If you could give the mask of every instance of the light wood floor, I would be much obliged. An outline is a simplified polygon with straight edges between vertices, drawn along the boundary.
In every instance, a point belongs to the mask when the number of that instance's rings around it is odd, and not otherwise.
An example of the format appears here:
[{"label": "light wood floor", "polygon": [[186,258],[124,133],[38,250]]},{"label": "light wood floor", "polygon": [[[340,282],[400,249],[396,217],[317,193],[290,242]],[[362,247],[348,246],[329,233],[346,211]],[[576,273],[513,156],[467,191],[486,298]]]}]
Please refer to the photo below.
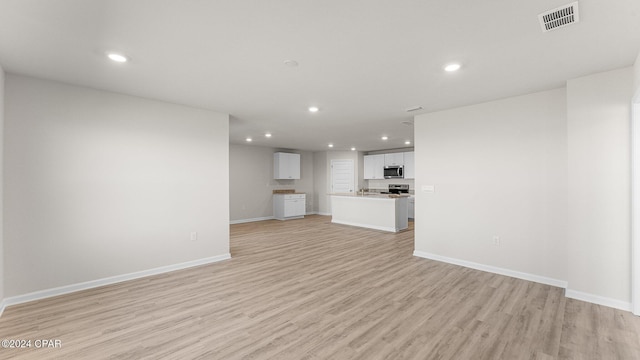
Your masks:
[{"label": "light wood floor", "polygon": [[1,359],[397,359],[640,359],[640,319],[629,313],[565,298],[562,289],[413,257],[413,230],[392,234],[331,224],[328,216],[309,216],[303,220],[271,221],[231,226],[231,260],[209,265],[10,307],[0,319],[0,339],[61,339],[62,349],[16,350],[0,349]]}]

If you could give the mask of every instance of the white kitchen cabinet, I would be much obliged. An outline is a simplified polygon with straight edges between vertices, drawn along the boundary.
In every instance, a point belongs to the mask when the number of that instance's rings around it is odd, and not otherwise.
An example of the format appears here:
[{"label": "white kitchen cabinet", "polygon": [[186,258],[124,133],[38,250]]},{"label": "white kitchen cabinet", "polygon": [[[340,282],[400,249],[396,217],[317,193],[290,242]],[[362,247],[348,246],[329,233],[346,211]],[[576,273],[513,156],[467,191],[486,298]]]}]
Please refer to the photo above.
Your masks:
[{"label": "white kitchen cabinet", "polygon": [[300,179],[300,154],[279,152],[275,152],[274,155],[274,179]]},{"label": "white kitchen cabinet", "polygon": [[384,179],[384,170],[385,154],[381,154],[377,155],[364,155],[364,179]]},{"label": "white kitchen cabinet", "polygon": [[410,196],[408,199],[408,218],[413,219],[414,219],[415,215],[415,196]]},{"label": "white kitchen cabinet", "polygon": [[273,194],[273,205],[274,217],[279,220],[286,220],[303,218],[306,213],[306,194]]},{"label": "white kitchen cabinet", "polygon": [[415,159],[414,152],[404,152],[404,178],[407,179],[414,179],[415,177]]},{"label": "white kitchen cabinet", "polygon": [[404,165],[404,153],[400,152],[398,153],[394,153],[384,154],[384,166],[400,166]]}]

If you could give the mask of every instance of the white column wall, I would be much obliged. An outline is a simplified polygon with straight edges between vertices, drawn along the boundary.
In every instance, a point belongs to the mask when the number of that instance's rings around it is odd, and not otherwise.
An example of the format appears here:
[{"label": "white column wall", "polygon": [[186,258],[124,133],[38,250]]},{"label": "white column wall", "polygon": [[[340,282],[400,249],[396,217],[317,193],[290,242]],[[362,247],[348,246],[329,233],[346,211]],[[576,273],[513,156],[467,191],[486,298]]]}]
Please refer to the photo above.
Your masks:
[{"label": "white column wall", "polygon": [[5,74],[1,64],[0,67],[0,316],[4,308],[4,263],[5,265],[4,256],[4,231],[3,227],[4,219],[3,199],[4,179],[3,173],[4,165],[3,166],[4,158],[3,152],[4,146],[4,103],[5,93],[4,95]]},{"label": "white column wall", "polygon": [[628,308],[630,304],[631,265],[630,220],[630,118],[633,89],[633,69],[629,67],[567,81],[568,139],[568,271],[568,296],[621,308]]}]

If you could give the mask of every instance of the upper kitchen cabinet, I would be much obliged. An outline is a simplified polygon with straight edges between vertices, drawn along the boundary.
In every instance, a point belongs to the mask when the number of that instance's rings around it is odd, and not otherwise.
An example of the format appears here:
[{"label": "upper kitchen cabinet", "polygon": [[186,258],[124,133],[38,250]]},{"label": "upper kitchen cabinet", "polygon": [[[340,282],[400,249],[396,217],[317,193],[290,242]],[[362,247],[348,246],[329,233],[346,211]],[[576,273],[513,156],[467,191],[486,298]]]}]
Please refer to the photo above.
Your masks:
[{"label": "upper kitchen cabinet", "polygon": [[400,153],[392,153],[384,154],[384,166],[400,166],[404,165],[404,157],[402,152],[398,152]]},{"label": "upper kitchen cabinet", "polygon": [[404,178],[407,179],[414,179],[415,177],[415,161],[414,152],[404,152]]},{"label": "upper kitchen cabinet", "polygon": [[381,154],[378,155],[364,155],[364,179],[384,179],[384,175],[385,155]]},{"label": "upper kitchen cabinet", "polygon": [[274,155],[274,179],[300,179],[300,154],[279,152],[275,152]]}]

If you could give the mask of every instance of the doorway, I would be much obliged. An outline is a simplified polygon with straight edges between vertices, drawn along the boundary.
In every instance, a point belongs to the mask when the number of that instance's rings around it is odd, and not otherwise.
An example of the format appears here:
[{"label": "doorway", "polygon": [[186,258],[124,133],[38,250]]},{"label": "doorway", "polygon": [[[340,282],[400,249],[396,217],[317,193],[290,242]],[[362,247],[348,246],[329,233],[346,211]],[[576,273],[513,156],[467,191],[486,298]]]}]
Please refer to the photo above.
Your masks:
[{"label": "doorway", "polygon": [[354,163],[352,159],[347,159],[343,160],[331,160],[331,193],[353,193],[355,188],[354,173]]}]

